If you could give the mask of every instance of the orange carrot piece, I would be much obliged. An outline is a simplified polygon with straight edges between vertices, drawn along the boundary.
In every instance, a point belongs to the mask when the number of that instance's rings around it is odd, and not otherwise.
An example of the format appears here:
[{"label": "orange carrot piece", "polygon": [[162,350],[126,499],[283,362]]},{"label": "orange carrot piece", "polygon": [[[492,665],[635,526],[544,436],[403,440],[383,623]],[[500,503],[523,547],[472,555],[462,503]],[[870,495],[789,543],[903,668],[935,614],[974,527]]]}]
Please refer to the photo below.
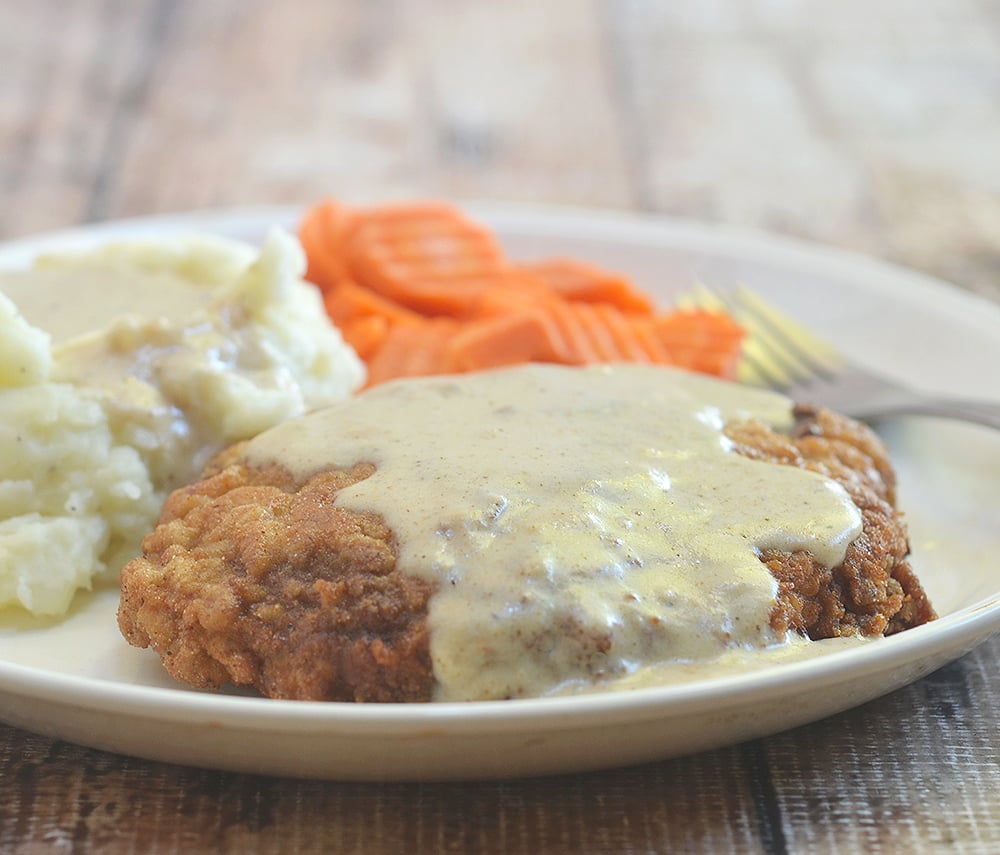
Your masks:
[{"label": "orange carrot piece", "polygon": [[498,271],[493,278],[490,287],[483,290],[471,304],[469,318],[481,318],[513,313],[521,313],[540,305],[548,305],[553,302],[553,294],[546,284],[539,278],[516,268],[511,267]]},{"label": "orange carrot piece", "polygon": [[384,344],[390,332],[390,324],[384,316],[370,315],[363,317],[357,317],[338,324],[340,330],[344,340],[352,347],[360,358],[366,362],[372,358]]},{"label": "orange carrot piece", "polygon": [[614,339],[618,353],[617,360],[632,362],[650,362],[650,356],[642,346],[635,332],[638,320],[645,321],[645,317],[637,318],[633,315],[628,314],[611,305],[601,303],[593,306],[598,318],[605,326],[610,336]]},{"label": "orange carrot piece", "polygon": [[376,315],[384,317],[391,323],[411,323],[422,320],[422,316],[368,289],[348,281],[329,291],[323,299],[327,312],[336,324],[340,324],[361,317]]},{"label": "orange carrot piece", "polygon": [[560,332],[566,344],[569,356],[565,361],[569,364],[590,364],[600,362],[600,358],[588,333],[586,321],[578,310],[577,305],[564,300],[551,300],[547,307],[557,328]]},{"label": "orange carrot piece", "polygon": [[455,208],[443,204],[413,203],[365,210],[359,213],[347,243],[349,270],[356,280],[405,306],[433,315],[440,314],[458,316],[467,314],[476,296],[490,286],[497,273],[507,265],[501,250],[490,232],[467,218]]},{"label": "orange carrot piece", "polygon": [[624,312],[648,315],[653,313],[654,307],[652,300],[636,288],[627,278],[592,264],[566,258],[554,258],[523,265],[526,270],[537,276],[549,286],[553,292],[570,301],[593,303],[607,303]]},{"label": "orange carrot piece", "polygon": [[615,339],[600,316],[595,305],[580,303],[573,307],[583,323],[583,329],[599,362],[613,362],[622,361]]},{"label": "orange carrot piece", "polygon": [[344,250],[345,237],[352,227],[353,215],[347,208],[332,200],[328,200],[313,206],[307,211],[299,226],[299,238],[307,257],[306,278],[318,286],[325,293],[349,279]]},{"label": "orange carrot piece", "polygon": [[531,362],[566,362],[569,354],[558,329],[546,311],[527,310],[467,322],[459,328],[449,344],[449,361],[455,371],[470,371]]},{"label": "orange carrot piece", "polygon": [[671,363],[678,366],[731,379],[735,378],[742,353],[743,329],[730,317],[724,313],[698,309],[673,312],[656,318],[653,325],[657,336],[669,354]]},{"label": "orange carrot piece", "polygon": [[368,386],[398,378],[439,374],[451,370],[447,360],[449,344],[457,331],[457,322],[450,319],[429,319],[417,324],[401,324],[390,328],[384,341],[368,362]]},{"label": "orange carrot piece", "polygon": [[494,271],[481,273],[463,280],[447,281],[438,280],[413,283],[413,289],[410,295],[398,298],[398,304],[428,317],[450,317],[468,319],[490,314],[500,314],[520,310],[527,303],[549,298],[548,291],[536,280],[530,279],[508,268],[499,268]]},{"label": "orange carrot piece", "polygon": [[743,331],[727,314],[702,310],[655,313],[653,302],[626,278],[591,264],[561,257],[519,266],[507,261],[491,233],[449,205],[425,202],[361,209],[326,200],[309,210],[301,223],[300,236],[309,260],[309,276],[322,288],[327,312],[369,366],[369,386],[396,377],[485,369],[535,360],[577,365],[601,362],[639,361],[664,364],[734,378],[741,358]]},{"label": "orange carrot piece", "polygon": [[667,365],[671,363],[668,353],[653,327],[652,319],[640,319],[632,324],[633,333],[638,345],[647,356],[649,361],[655,364]]}]

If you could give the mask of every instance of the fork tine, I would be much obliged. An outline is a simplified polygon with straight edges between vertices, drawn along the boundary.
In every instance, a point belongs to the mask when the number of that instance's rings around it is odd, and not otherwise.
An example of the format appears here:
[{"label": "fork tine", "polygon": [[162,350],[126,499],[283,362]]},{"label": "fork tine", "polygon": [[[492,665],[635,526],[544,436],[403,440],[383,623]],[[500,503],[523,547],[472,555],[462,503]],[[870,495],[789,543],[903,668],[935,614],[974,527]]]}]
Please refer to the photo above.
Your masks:
[{"label": "fork tine", "polygon": [[747,331],[746,361],[749,371],[753,371],[769,385],[784,389],[818,378],[829,378],[843,367],[845,360],[832,346],[783,313],[748,288],[740,287],[730,301],[731,311]]},{"label": "fork tine", "polygon": [[733,302],[741,319],[752,330],[761,346],[769,348],[792,366],[797,366],[801,376],[828,376],[842,369],[846,360],[833,346],[765,300],[749,288],[742,286],[736,291],[736,298]]},{"label": "fork tine", "polygon": [[722,293],[716,292],[704,285],[698,285],[691,295],[691,299],[694,304],[706,309],[724,311],[739,322],[744,328],[747,334],[744,344],[738,379],[743,383],[774,388],[785,388],[790,382],[790,373],[779,353],[776,357],[767,340],[762,338],[755,326],[747,322],[740,308],[740,300],[731,292]]},{"label": "fork tine", "polygon": [[741,322],[749,334],[744,344],[743,359],[739,378],[744,382],[782,390],[803,379],[782,353],[774,348],[768,340],[763,339],[741,319]]},{"label": "fork tine", "polygon": [[929,395],[916,391],[893,380],[852,365],[831,345],[783,313],[745,286],[720,293],[700,284],[677,299],[677,307],[727,311],[745,329],[744,355],[738,379],[742,382],[770,386],[797,400],[809,400],[862,420],[905,414],[928,415],[960,420],[1000,429],[1000,406],[992,400],[967,400]]},{"label": "fork tine", "polygon": [[681,305],[693,305],[708,309],[724,310],[737,320],[747,332],[739,379],[743,382],[784,390],[817,377],[830,377],[845,361],[834,348],[788,316],[778,310],[746,286],[739,286],[735,291],[717,292],[701,283],[679,301]]}]

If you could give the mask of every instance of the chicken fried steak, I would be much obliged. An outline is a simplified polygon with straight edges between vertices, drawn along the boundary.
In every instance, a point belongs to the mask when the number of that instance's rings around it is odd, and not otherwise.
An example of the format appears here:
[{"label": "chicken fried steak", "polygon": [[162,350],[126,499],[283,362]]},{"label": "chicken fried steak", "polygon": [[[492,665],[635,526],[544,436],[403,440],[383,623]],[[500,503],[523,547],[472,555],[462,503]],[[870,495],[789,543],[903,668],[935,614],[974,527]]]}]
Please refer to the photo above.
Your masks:
[{"label": "chicken fried steak", "polygon": [[[524,593],[483,620],[474,603],[430,617],[442,595],[460,587],[466,570],[446,570],[437,577],[404,569],[405,536],[378,512],[359,510],[343,499],[365,481],[374,484],[381,467],[367,461],[305,473],[277,463],[264,464],[243,445],[221,454],[201,481],[175,492],[166,503],[160,524],[143,542],[144,555],[123,568],[119,626],[130,644],[155,650],[172,676],[196,687],[243,686],[273,698],[390,702],[541,694],[572,678],[606,683],[622,671],[610,661],[643,648],[653,660],[686,641],[678,636],[705,622],[697,615],[678,623],[694,602],[675,598],[673,581],[658,588],[629,587],[630,574],[662,574],[620,538],[600,532],[601,545],[622,560],[586,575],[570,568],[570,580],[557,589],[570,600],[546,599],[553,564],[533,576],[519,565],[503,570]],[[733,610],[703,632],[720,649],[749,637],[761,648],[793,633],[813,639],[890,634],[932,620],[934,613],[909,564],[906,527],[894,507],[895,478],[883,445],[869,428],[827,410],[798,407],[790,430],[777,430],[752,417],[726,423],[723,457],[757,461],[750,473],[811,469],[852,502],[861,526],[832,568],[807,549],[755,548],[752,566],[767,567],[763,622],[741,615],[748,585],[724,583],[713,591],[735,589]],[[469,654],[486,688],[441,690],[449,659],[434,652],[434,635],[465,619],[469,612]],[[565,676],[546,672],[543,683],[490,670],[504,658],[504,646],[485,623],[513,622],[515,666],[520,671],[526,658],[570,669]],[[516,501],[475,519],[469,543],[497,538]],[[582,491],[587,508],[603,508],[610,493],[598,478]],[[615,584],[590,601],[583,575]],[[461,536],[441,524],[433,534],[449,544]],[[679,468],[665,493],[684,491],[683,468]],[[626,653],[616,653],[624,631],[636,633]],[[638,508],[623,531],[656,509]],[[765,500],[750,487],[744,505]],[[621,617],[609,620],[604,611],[619,604]],[[487,585],[499,584],[495,567],[487,575]],[[668,531],[670,519],[661,519],[654,530]],[[423,565],[443,562],[422,553]],[[493,409],[500,419],[513,405]],[[601,619],[583,619],[594,608]],[[699,566],[701,557],[681,560]],[[434,406],[455,394],[448,390]],[[582,463],[599,467],[590,455]]]}]

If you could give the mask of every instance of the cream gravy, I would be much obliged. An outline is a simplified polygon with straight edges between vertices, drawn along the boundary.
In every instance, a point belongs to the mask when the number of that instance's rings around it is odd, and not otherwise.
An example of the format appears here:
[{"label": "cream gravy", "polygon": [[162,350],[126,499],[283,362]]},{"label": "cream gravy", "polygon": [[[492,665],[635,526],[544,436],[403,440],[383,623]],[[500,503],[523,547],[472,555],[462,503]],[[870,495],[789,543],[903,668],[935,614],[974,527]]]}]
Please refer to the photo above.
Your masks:
[{"label": "cream gravy", "polygon": [[215,296],[215,292],[201,284],[170,273],[147,271],[138,276],[134,270],[109,267],[68,267],[38,268],[24,272],[7,272],[0,274],[0,290],[14,302],[28,322],[46,331],[51,337],[53,345],[58,346],[82,336],[92,335],[106,327],[110,320],[138,316],[144,320],[161,319],[170,322],[182,322],[207,306]]},{"label": "cream gravy", "polygon": [[77,589],[116,579],[119,568],[139,550],[140,541],[153,525],[168,491],[197,477],[208,459],[223,448],[331,400],[348,396],[364,381],[364,366],[326,317],[318,289],[301,279],[306,259],[293,237],[275,230],[260,248],[196,234],[111,244],[78,253],[60,253],[37,259],[29,271],[0,273],[0,608],[12,604],[40,615],[64,615]]},{"label": "cream gravy", "polygon": [[350,401],[274,428],[249,442],[244,456],[253,465],[279,461],[301,479],[323,469],[371,461],[378,471],[337,495],[340,506],[379,512],[398,536],[400,570],[436,585],[429,616],[431,652],[439,701],[538,696],[579,685],[629,680],[648,666],[715,661],[727,651],[762,649],[785,642],[768,625],[777,583],[756,556],[763,548],[808,549],[829,566],[836,566],[861,528],[861,515],[840,485],[813,472],[751,460],[734,453],[722,430],[726,422],[754,417],[783,430],[791,426],[791,403],[780,395],[672,370],[633,365],[579,369],[534,365],[473,375],[403,381],[379,386]]}]

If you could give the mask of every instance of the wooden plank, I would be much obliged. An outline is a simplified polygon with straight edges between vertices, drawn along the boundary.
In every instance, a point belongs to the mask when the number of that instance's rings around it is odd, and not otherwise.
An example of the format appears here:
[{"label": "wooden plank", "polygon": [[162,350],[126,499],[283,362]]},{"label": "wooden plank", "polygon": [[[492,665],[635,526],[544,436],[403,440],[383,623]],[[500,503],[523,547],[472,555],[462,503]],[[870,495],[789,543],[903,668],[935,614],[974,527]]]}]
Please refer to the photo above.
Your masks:
[{"label": "wooden plank", "polygon": [[0,852],[16,845],[32,847],[62,841],[76,852],[290,852],[317,851],[434,854],[446,851],[516,853],[763,851],[739,748],[669,762],[594,774],[519,781],[442,784],[349,784],[281,779],[191,769],[122,758],[0,728],[0,757],[5,773],[0,783]]},{"label": "wooden plank", "polygon": [[1000,840],[1000,752],[995,717],[1000,689],[1000,641],[999,637],[948,668],[864,707],[765,740],[666,762],[584,775],[513,781],[443,784],[359,784],[281,779],[193,769],[123,758],[0,727],[0,852],[18,844],[72,841],[76,851],[220,851],[311,851],[322,843],[339,851],[431,853],[443,851],[528,852],[632,851],[740,852],[994,852]]},{"label": "wooden plank", "polygon": [[[995,13],[977,3],[930,3],[904,13],[898,0],[839,3],[837,16],[807,14],[801,4],[696,3],[642,4],[620,0],[590,8],[564,0],[543,4],[433,1],[380,4],[251,3],[82,0],[69,6],[46,0],[9,12],[0,37],[7,72],[0,83],[0,238],[107,217],[258,203],[303,204],[329,192],[357,199],[426,196],[631,208],[780,231],[881,255],[1000,299],[999,113],[992,109],[1000,72]],[[906,28],[889,27],[904,15]],[[872,14],[887,25],[872,28]]]},{"label": "wooden plank", "polygon": [[612,53],[619,58],[641,159],[638,179],[647,209],[714,222],[747,225],[862,251],[911,266],[995,299],[1000,298],[1000,128],[1000,110],[996,110],[1000,70],[995,9],[987,4],[935,0],[916,9],[898,0],[848,0],[828,9],[801,3],[684,2],[665,4],[618,3],[608,19]]},{"label": "wooden plank", "polygon": [[1000,749],[996,712],[1000,705],[1000,638],[996,638],[955,663],[903,690],[825,722],[767,740],[767,761],[791,851],[870,852],[996,852],[1000,847]]},{"label": "wooden plank", "polygon": [[[594,55],[599,51],[597,21],[565,1],[543,7],[532,4],[486,7],[481,4],[443,4],[436,14],[423,13],[419,6],[404,6],[393,27],[370,8],[330,4],[261,4],[224,14],[225,4],[181,4],[171,22],[142,116],[136,118],[131,142],[105,213],[116,215],[249,203],[302,202],[330,193],[359,198],[419,195],[622,205],[628,202],[624,163],[610,98]],[[553,43],[560,44],[559,66],[546,62]]]},{"label": "wooden plank", "polygon": [[4,72],[0,77],[0,184],[3,188],[3,203],[0,207],[0,235],[11,236],[71,225],[91,217],[93,201],[102,181],[102,164],[112,144],[117,115],[128,98],[132,80],[144,66],[142,30],[154,4],[149,0],[124,5],[91,0],[65,4],[55,0],[6,7],[0,25],[0,53],[4,58]]}]

